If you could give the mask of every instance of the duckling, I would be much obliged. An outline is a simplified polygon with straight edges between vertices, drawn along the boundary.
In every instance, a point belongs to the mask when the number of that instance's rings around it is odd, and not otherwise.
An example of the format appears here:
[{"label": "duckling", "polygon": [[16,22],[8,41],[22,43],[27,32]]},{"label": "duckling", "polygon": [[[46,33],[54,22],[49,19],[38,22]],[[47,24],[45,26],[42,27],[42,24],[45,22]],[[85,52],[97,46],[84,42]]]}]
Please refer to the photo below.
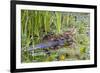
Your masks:
[{"label": "duckling", "polygon": [[66,60],[65,59],[65,54],[64,56],[63,54],[59,56],[59,60],[62,61]]}]

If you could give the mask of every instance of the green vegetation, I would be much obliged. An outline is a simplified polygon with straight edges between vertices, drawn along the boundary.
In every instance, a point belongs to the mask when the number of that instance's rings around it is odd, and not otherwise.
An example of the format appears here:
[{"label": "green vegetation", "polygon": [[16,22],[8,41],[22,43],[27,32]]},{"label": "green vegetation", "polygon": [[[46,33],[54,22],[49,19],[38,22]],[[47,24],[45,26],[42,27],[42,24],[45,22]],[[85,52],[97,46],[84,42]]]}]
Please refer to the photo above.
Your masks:
[{"label": "green vegetation", "polygon": [[[21,61],[25,63],[36,62],[43,62],[52,61],[75,60],[86,60],[90,58],[89,49],[90,49],[89,44],[90,46],[89,34],[90,18],[89,13],[85,13],[69,12],[62,12],[48,11],[44,11],[26,10],[21,10]],[[67,38],[65,37],[70,36],[68,39],[67,39],[66,39],[68,42],[64,42],[62,46],[56,45],[57,46],[42,48],[41,50],[41,47],[34,50],[29,51],[30,47],[34,48],[37,45],[41,43],[47,44],[47,42],[51,41],[51,40],[55,41],[55,39],[61,39],[62,37]],[[73,41],[71,41],[68,41],[68,40],[69,39]],[[66,35],[64,34],[67,34],[67,36]],[[46,43],[44,43],[45,41]]]},{"label": "green vegetation", "polygon": [[61,27],[61,13],[59,12],[54,13],[56,14],[56,27],[57,33],[60,33]]}]

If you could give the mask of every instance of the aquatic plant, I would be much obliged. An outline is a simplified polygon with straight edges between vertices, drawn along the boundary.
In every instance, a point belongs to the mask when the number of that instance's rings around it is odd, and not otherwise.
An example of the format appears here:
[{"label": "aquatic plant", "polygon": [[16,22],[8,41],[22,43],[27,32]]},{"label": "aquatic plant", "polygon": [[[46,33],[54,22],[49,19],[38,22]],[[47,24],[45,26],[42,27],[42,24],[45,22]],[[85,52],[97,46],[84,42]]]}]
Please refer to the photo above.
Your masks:
[{"label": "aquatic plant", "polygon": [[56,16],[56,27],[57,33],[60,33],[61,27],[61,13],[59,12],[55,12]]}]

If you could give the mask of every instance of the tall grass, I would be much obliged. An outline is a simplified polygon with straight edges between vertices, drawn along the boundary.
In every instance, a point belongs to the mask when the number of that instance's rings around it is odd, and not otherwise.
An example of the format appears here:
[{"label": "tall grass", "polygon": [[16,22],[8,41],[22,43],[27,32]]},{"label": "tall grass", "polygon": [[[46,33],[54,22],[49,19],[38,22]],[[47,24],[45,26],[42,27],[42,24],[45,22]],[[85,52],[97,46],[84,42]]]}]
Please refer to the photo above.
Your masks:
[{"label": "tall grass", "polygon": [[50,14],[47,10],[44,15],[44,25],[45,33],[48,34],[46,33],[50,31]]},{"label": "tall grass", "polygon": [[56,27],[57,33],[60,33],[61,27],[61,13],[59,12],[55,12],[56,16]]}]

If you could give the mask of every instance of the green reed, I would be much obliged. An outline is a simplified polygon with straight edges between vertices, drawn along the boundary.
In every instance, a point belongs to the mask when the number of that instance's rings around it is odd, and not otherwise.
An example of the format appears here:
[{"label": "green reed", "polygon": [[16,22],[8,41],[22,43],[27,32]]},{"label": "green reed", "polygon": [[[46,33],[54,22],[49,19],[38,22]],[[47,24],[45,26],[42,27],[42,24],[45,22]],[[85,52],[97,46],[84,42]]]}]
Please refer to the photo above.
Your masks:
[{"label": "green reed", "polygon": [[59,12],[55,12],[56,16],[56,27],[57,33],[60,33],[61,27],[61,13]]}]

